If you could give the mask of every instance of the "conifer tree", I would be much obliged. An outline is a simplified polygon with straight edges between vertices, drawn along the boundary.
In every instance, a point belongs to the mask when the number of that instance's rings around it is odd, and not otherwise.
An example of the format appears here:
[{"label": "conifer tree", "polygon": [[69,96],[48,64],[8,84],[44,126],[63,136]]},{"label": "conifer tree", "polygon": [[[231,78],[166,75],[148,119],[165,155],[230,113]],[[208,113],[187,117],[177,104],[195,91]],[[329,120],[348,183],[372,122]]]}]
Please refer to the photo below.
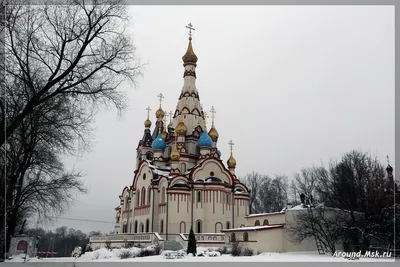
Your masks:
[{"label": "conifer tree", "polygon": [[193,231],[192,227],[191,227],[189,235],[188,246],[187,250],[187,254],[192,253],[193,256],[196,256],[197,250],[196,240],[195,235]]}]

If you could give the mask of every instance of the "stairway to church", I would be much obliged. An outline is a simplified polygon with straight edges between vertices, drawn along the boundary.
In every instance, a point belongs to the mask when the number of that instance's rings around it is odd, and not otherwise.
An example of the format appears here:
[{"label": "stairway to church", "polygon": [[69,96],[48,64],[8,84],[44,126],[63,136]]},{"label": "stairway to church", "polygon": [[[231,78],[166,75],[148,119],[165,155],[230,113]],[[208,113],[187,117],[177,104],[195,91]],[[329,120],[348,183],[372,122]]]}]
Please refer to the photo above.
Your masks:
[{"label": "stairway to church", "polygon": [[184,248],[180,242],[173,240],[165,240],[164,243],[164,250],[178,251],[184,249]]}]

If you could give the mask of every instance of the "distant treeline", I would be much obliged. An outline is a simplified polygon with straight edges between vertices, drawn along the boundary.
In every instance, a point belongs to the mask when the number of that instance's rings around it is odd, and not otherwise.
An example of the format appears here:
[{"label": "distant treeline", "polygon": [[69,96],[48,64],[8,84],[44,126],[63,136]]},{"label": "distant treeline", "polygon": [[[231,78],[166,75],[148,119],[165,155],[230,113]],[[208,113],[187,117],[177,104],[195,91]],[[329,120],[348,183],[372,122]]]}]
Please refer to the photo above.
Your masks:
[{"label": "distant treeline", "polygon": [[[40,237],[38,245],[38,251],[53,252],[58,252],[58,255],[48,255],[47,257],[70,257],[72,252],[76,246],[82,247],[82,252],[84,253],[89,242],[89,237],[92,236],[101,235],[101,231],[92,231],[88,234],[82,232],[82,231],[71,228],[68,229],[66,226],[58,227],[55,231],[46,231],[42,228],[33,228],[26,231],[26,234],[33,235]],[[45,253],[40,257],[46,257]]]}]

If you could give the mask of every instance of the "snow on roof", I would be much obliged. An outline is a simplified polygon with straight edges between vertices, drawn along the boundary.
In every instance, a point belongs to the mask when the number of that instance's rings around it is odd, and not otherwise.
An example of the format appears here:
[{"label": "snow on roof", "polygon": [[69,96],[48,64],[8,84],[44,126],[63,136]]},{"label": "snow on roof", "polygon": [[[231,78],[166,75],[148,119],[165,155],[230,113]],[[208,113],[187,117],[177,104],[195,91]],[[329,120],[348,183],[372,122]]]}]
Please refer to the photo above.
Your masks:
[{"label": "snow on roof", "polygon": [[281,211],[279,212],[267,213],[255,214],[251,214],[246,217],[248,218],[262,216],[274,215],[283,214],[285,213],[285,211]]},{"label": "snow on roof", "polygon": [[295,206],[291,208],[288,208],[288,210],[298,210],[307,209],[307,206],[303,206],[303,204],[302,204]]},{"label": "snow on roof", "polygon": [[243,227],[239,228],[227,229],[221,230],[221,232],[229,232],[242,231],[240,232],[247,231],[255,231],[271,229],[275,229],[284,227],[284,224],[278,224],[276,225],[269,225],[261,226]]}]

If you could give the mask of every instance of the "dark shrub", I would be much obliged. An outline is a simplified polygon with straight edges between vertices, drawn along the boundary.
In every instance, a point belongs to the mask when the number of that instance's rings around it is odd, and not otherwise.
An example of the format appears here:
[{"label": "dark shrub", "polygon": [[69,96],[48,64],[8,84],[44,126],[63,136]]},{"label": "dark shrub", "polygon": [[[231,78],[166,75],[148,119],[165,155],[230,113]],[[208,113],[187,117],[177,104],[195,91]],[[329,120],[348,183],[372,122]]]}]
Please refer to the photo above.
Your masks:
[{"label": "dark shrub", "polygon": [[220,255],[225,254],[229,254],[228,249],[228,247],[226,246],[224,246],[219,248],[216,250],[222,254]]},{"label": "dark shrub", "polygon": [[231,242],[231,255],[234,256],[241,256],[242,254],[242,246],[239,242],[235,241],[236,242]]},{"label": "dark shrub", "polygon": [[162,250],[162,245],[159,243],[157,243],[154,248],[154,254],[156,255],[160,255]]},{"label": "dark shrub", "polygon": [[123,250],[120,254],[120,256],[119,254],[120,259],[124,259],[133,258],[133,256],[134,256],[132,252],[128,250]]},{"label": "dark shrub", "polygon": [[254,252],[253,250],[248,248],[244,248],[243,252],[243,256],[253,256]]}]

